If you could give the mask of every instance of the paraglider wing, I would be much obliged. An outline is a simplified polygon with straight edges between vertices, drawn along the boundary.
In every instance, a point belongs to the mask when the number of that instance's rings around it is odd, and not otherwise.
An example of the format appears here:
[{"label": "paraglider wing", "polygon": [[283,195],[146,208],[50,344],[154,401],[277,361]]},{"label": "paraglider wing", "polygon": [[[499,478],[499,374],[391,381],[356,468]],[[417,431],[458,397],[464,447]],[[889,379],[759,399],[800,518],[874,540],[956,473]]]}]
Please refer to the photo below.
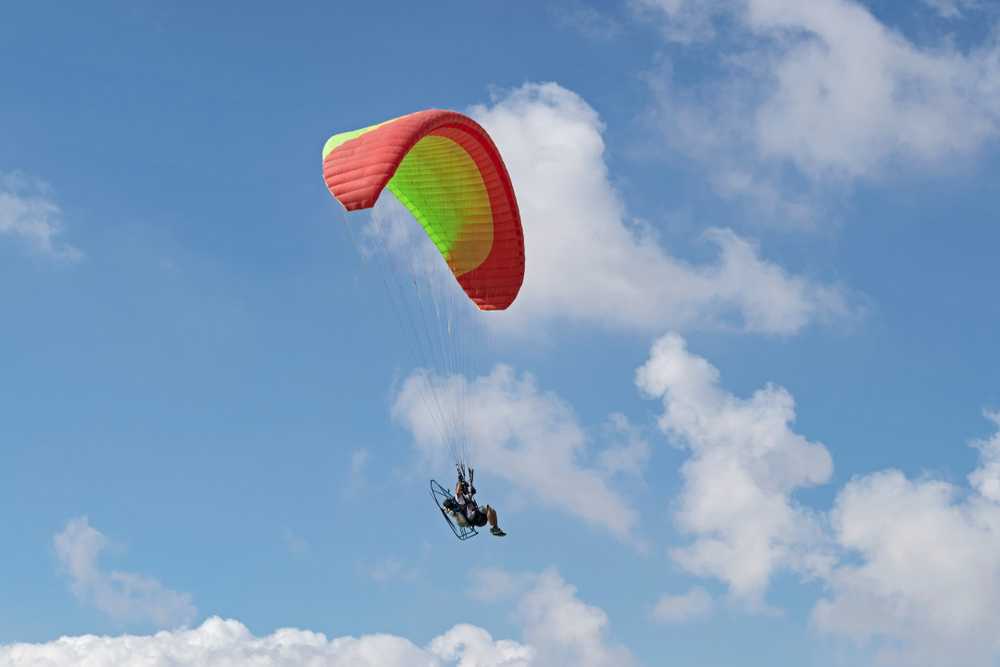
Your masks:
[{"label": "paraglider wing", "polygon": [[523,282],[525,262],[523,232],[515,195],[506,167],[492,139],[474,120],[456,112],[432,109],[421,111],[358,130],[338,134],[328,139],[323,152],[324,178],[330,193],[349,211],[372,207],[385,187],[389,189],[423,227],[466,294],[480,310],[503,310],[515,300]]},{"label": "paraglider wing", "polygon": [[[522,286],[525,268],[525,248],[521,220],[512,182],[497,148],[485,130],[471,118],[455,112],[430,109],[330,137],[323,148],[323,173],[327,188],[347,212],[371,208],[387,188],[417,221],[444,261],[426,264],[422,246],[414,255],[420,262],[410,263],[409,247],[391,247],[388,238],[376,232],[369,237],[381,251],[371,254],[384,264],[379,271],[402,329],[409,327],[408,335],[400,336],[410,347],[422,369],[414,374],[418,398],[458,466],[469,464],[470,433],[467,427],[464,383],[456,392],[454,378],[469,378],[473,360],[488,347],[488,336],[482,336],[481,311],[505,310],[514,302]],[[430,493],[443,517],[457,538],[464,541],[478,534],[449,491],[432,480]]]}]

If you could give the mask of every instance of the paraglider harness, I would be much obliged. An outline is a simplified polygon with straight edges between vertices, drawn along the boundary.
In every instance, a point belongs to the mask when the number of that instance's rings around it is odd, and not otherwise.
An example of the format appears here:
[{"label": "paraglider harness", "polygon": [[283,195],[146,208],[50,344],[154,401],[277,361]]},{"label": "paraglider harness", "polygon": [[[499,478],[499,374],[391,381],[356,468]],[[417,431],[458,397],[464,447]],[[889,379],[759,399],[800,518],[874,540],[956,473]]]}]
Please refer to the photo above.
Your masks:
[{"label": "paraglider harness", "polygon": [[464,497],[464,504],[459,502],[452,493],[431,479],[431,494],[443,515],[457,538],[464,541],[478,534],[476,528],[485,526],[487,522],[487,516],[473,499],[476,492],[473,484],[474,470],[469,468],[467,482],[464,465],[458,463],[457,470],[459,489]]}]

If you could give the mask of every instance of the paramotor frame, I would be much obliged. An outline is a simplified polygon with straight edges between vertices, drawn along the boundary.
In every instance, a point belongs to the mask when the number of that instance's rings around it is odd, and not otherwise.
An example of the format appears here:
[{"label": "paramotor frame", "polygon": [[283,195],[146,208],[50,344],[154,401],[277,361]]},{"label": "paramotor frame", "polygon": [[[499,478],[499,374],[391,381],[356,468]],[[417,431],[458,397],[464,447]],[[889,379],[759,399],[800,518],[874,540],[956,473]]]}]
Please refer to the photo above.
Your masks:
[{"label": "paramotor frame", "polygon": [[450,510],[445,507],[456,502],[452,493],[438,483],[434,480],[430,480],[430,487],[431,495],[442,515],[452,530],[455,535],[460,541],[464,541],[476,536],[478,532],[474,526],[464,522],[460,523],[452,518],[457,516]]}]

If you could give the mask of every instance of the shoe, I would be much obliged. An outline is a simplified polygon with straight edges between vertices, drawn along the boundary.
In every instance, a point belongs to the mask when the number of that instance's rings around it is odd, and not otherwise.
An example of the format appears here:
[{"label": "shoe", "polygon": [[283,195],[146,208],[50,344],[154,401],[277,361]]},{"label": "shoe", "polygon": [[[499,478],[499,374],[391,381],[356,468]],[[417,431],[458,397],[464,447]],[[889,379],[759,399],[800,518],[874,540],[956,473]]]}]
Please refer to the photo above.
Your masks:
[{"label": "shoe", "polygon": [[490,531],[492,535],[499,537],[507,536],[506,535],[506,533],[498,527],[492,527]]}]

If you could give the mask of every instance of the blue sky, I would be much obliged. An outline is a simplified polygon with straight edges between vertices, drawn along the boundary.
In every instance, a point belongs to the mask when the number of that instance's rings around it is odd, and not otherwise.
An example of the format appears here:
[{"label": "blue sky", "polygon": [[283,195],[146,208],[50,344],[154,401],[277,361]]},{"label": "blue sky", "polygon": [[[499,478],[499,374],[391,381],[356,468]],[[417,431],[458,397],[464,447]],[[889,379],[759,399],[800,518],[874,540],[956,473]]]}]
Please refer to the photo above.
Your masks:
[{"label": "blue sky", "polygon": [[[45,1],[8,8],[0,28],[0,304],[0,535],[0,665],[69,664],[131,664],[139,658],[121,637],[130,633],[164,664],[221,664],[253,653],[266,664],[484,665],[994,665],[1000,663],[1000,451],[997,270],[1000,73],[997,8],[975,0],[859,3],[854,0],[634,0],[622,3],[363,3],[325,8],[108,2],[78,8]],[[481,496],[497,505],[510,537],[456,543],[427,499],[427,479],[451,474],[419,394],[419,374],[372,261],[365,261],[321,179],[320,149],[328,136],[430,106],[468,112],[492,134],[510,168],[526,230],[527,275],[519,301],[494,319],[482,365],[450,386],[464,386]],[[384,201],[374,212],[348,218],[363,236],[373,221],[408,224]]]}]

